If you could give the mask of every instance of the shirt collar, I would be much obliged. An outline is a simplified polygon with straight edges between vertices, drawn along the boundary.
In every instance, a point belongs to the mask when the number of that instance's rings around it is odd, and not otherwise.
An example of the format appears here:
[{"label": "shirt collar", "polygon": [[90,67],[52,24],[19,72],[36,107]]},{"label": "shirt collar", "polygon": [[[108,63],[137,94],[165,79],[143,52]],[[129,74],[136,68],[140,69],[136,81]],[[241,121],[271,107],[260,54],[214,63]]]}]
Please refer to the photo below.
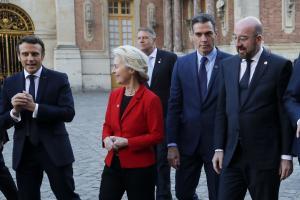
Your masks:
[{"label": "shirt collar", "polygon": [[[42,68],[44,67],[41,66],[37,72],[32,75],[36,75],[34,76],[39,77],[41,76]],[[24,68],[24,73],[25,79],[30,75]]]},{"label": "shirt collar", "polygon": [[[263,51],[263,47],[261,46],[259,50],[251,59],[252,61],[257,62],[258,62],[259,59]],[[247,60],[245,59],[242,60],[243,62]]]},{"label": "shirt collar", "polygon": [[156,58],[157,52],[157,48],[154,48],[154,49],[150,55],[147,57],[152,58]]},{"label": "shirt collar", "polygon": [[[217,54],[217,50],[215,46],[212,51],[207,55],[204,57],[208,57],[207,58],[209,62],[213,60],[216,56]],[[199,63],[200,61],[203,56],[203,55],[200,54],[198,50],[197,51],[197,55]]]}]

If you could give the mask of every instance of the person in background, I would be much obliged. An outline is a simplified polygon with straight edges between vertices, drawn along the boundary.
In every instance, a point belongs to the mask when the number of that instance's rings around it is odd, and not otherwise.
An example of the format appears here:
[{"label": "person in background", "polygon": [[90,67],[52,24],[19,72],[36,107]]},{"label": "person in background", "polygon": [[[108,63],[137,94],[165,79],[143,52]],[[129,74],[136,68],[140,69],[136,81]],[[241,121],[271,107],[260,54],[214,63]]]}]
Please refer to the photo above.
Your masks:
[{"label": "person in background", "polygon": [[[148,82],[149,89],[155,93],[160,99],[162,103],[163,109],[164,123],[166,119],[168,101],[170,90],[171,79],[174,63],[176,62],[177,56],[176,54],[162,50],[157,48],[155,43],[156,39],[156,33],[151,29],[142,27],[138,29],[137,36],[137,45],[139,49],[145,53],[148,57],[148,71],[147,73],[149,78]],[[156,200],[172,200],[171,188],[170,177],[170,166],[167,159],[167,150],[166,138],[164,141],[156,146],[156,157],[157,161],[156,166],[157,171],[156,180]]]},{"label": "person in background", "polygon": [[112,73],[115,75],[116,82],[122,86],[112,92],[109,98],[102,135],[103,146],[108,150],[102,175],[99,196],[99,200],[116,200],[121,199],[125,191],[126,191],[129,200],[155,200],[155,154],[154,147],[163,141],[163,115],[162,106],[159,98],[144,85],[148,81],[147,68],[147,56],[140,50],[132,46],[127,45],[118,47],[113,50],[114,60],[114,65]]}]

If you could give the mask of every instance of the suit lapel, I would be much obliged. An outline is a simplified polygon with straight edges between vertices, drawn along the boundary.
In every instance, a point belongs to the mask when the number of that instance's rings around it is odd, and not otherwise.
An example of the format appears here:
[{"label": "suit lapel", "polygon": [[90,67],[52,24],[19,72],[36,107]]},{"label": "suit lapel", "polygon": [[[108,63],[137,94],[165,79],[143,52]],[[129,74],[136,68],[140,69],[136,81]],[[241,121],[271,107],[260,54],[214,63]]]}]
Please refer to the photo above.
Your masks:
[{"label": "suit lapel", "polygon": [[217,74],[219,70],[219,66],[218,66],[221,59],[222,59],[222,55],[221,57],[220,53],[218,49],[217,54],[214,65],[210,79],[208,86],[208,92],[206,98],[207,99],[211,92],[212,85],[214,84]]},{"label": "suit lapel", "polygon": [[43,67],[39,81],[37,94],[36,101],[38,103],[40,103],[42,97],[46,89],[47,81],[48,83],[47,78],[47,69]]},{"label": "suit lapel", "polygon": [[[125,109],[125,110],[121,118],[121,120],[122,122],[124,118],[132,111],[134,107],[141,99],[144,92],[146,88],[142,85],[141,84],[137,92],[136,93],[129,102],[129,103]],[[122,97],[123,95],[119,95],[121,96],[121,100],[120,103],[121,105]],[[124,95],[124,92],[123,93]]]},{"label": "suit lapel", "polygon": [[194,81],[194,83],[196,90],[196,94],[199,100],[201,100],[200,90],[200,86],[198,72],[198,62],[197,51],[195,51],[194,54],[191,55],[191,59],[188,59],[189,62],[187,64],[188,67],[193,68],[190,70],[188,70],[192,72],[192,76]]},{"label": "suit lapel", "polygon": [[22,92],[26,90],[25,85],[25,80],[24,69],[22,72],[18,74],[18,76],[17,81],[15,85],[16,85],[16,89],[17,89],[16,93]]},{"label": "suit lapel", "polygon": [[235,56],[235,58],[232,65],[232,68],[228,69],[229,77],[231,77],[229,81],[231,82],[227,85],[232,85],[233,89],[233,94],[234,102],[238,102],[236,105],[238,105],[239,108],[239,83],[240,69],[241,60],[239,56]]},{"label": "suit lapel", "polygon": [[150,88],[152,88],[155,83],[156,79],[157,79],[157,75],[162,66],[161,67],[162,61],[162,57],[161,52],[158,48],[157,50],[157,54],[155,60],[154,69],[153,69],[151,81]]},{"label": "suit lapel", "polygon": [[268,64],[268,59],[269,53],[267,53],[264,49],[263,51],[256,66],[255,71],[251,80],[248,93],[245,102],[243,104],[244,106],[247,101],[248,101],[249,97],[249,96],[253,91],[256,87],[259,81],[259,80],[264,73],[267,68]]}]

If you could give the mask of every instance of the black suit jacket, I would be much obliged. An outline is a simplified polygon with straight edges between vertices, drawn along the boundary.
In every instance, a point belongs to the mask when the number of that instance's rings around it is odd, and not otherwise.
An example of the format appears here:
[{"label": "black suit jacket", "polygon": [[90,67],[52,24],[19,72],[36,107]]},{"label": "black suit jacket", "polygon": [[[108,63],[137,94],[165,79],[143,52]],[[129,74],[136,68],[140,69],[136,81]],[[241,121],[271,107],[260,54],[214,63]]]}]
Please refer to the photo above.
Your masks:
[{"label": "black suit jacket", "polygon": [[[0,115],[0,152],[2,151],[3,147],[4,144],[9,140],[7,132],[4,128],[3,125],[4,127],[4,120]],[[0,84],[0,113],[2,109],[2,84]]]},{"label": "black suit jacket", "polygon": [[171,92],[169,100],[167,122],[167,139],[168,143],[176,143],[179,148],[181,154],[186,155],[192,155],[197,151],[199,146],[201,148],[201,152],[205,157],[207,162],[211,162],[212,156],[214,152],[213,147],[214,120],[217,101],[219,82],[219,65],[221,60],[231,56],[231,55],[218,50],[210,80],[208,86],[208,92],[206,97],[203,101],[201,98],[199,85],[198,72],[197,52],[196,51],[185,56],[178,58],[173,71],[172,77]]},{"label": "black suit jacket", "polygon": [[284,58],[263,50],[250,84],[247,99],[241,106],[239,102],[239,76],[241,59],[237,56],[224,60],[221,65],[221,86],[219,94],[216,118],[215,139],[215,149],[223,149],[225,154],[223,164],[226,168],[231,161],[239,139],[246,153],[242,155],[247,159],[252,167],[263,169],[264,168],[278,168],[281,155],[291,155],[291,147],[293,136],[291,129],[291,125],[289,121],[283,105],[282,97],[288,83],[292,68],[292,63]]},{"label": "black suit jacket", "polygon": [[[75,114],[73,98],[67,76],[66,74],[43,68],[39,82],[38,90],[36,100],[39,105],[38,109],[37,118],[32,119],[31,129],[37,133],[40,141],[49,155],[53,163],[58,166],[62,166],[74,162],[74,157],[68,135],[64,122],[71,122]],[[10,111],[13,107],[11,103],[11,98],[16,94],[23,91],[25,87],[25,81],[24,72],[20,72],[6,79],[3,86],[3,110],[2,108],[0,118],[2,116],[5,129],[9,129],[13,125],[15,129],[14,133],[13,160],[13,168],[17,169],[21,159],[26,135],[26,125],[25,121],[26,116],[24,112],[21,112],[21,121],[16,123],[10,116]]]},{"label": "black suit jacket", "polygon": [[[295,129],[294,130],[294,134],[297,126],[297,122],[300,118],[300,67],[300,54],[297,60],[296,58],[295,63],[293,71],[288,87],[286,91],[284,101],[285,99],[285,108],[286,108],[290,118],[292,124]],[[299,157],[300,157],[300,139],[295,137],[294,142],[293,149],[293,153]]]},{"label": "black suit jacket", "polygon": [[167,108],[168,100],[170,93],[170,89],[171,79],[174,63],[176,62],[177,56],[176,54],[158,49],[157,48],[157,53],[151,81],[149,89],[154,92],[160,99],[162,103],[164,117],[166,117]]}]

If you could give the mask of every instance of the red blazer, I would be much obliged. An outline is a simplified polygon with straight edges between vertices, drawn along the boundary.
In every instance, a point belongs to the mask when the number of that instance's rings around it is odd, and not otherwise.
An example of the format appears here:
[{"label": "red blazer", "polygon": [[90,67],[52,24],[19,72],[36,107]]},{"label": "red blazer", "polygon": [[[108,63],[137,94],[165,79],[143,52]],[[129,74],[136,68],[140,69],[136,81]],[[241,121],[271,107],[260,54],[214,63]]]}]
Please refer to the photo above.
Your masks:
[{"label": "red blazer", "polygon": [[[163,116],[161,103],[159,97],[158,97],[143,85],[140,85],[139,89],[130,101],[123,114],[122,118],[120,118],[120,107],[125,88],[119,88],[113,91],[110,96],[106,113],[105,121],[103,127],[102,140],[108,136],[118,136],[128,138],[128,146],[122,149],[119,149],[119,156],[121,168],[140,168],[150,166],[155,164],[155,160],[154,145],[160,143],[163,139]],[[110,167],[113,156],[113,152],[112,150],[108,152],[105,161],[106,165]]]}]

